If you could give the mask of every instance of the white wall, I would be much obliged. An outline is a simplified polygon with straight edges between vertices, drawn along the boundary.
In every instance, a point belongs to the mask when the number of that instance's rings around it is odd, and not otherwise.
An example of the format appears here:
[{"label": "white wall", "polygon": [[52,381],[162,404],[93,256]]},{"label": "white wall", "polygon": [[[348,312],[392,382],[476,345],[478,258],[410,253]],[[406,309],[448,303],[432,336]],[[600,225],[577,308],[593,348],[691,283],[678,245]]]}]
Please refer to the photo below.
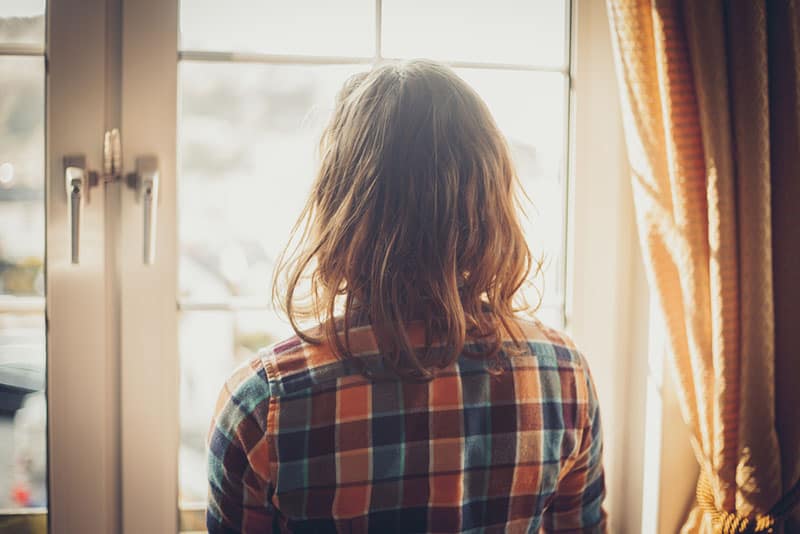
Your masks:
[{"label": "white wall", "polygon": [[634,215],[610,36],[604,0],[576,0],[573,22],[573,148],[570,223],[569,286],[571,290],[567,305],[567,325],[577,343],[587,355],[598,391],[604,428],[607,501],[611,532],[638,531],[641,498],[644,403],[643,385],[646,371],[647,329],[647,292],[637,246]]}]

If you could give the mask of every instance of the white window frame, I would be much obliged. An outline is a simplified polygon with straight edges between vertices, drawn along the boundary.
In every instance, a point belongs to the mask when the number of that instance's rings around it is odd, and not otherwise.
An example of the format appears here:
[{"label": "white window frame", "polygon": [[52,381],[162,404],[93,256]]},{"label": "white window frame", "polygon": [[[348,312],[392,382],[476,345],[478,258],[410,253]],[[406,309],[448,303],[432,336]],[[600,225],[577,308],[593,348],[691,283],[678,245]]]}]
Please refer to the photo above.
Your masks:
[{"label": "white window frame", "polygon": [[567,328],[588,359],[598,391],[604,428],[604,459],[610,532],[638,532],[643,461],[637,446],[641,445],[643,412],[630,402],[636,398],[634,388],[643,375],[644,367],[637,364],[638,354],[646,354],[641,345],[647,341],[647,289],[637,251],[637,238],[609,29],[605,3],[601,0],[577,0],[574,12],[571,141],[572,163],[568,233]]},{"label": "white window frame", "polygon": [[124,143],[123,169],[135,169],[137,156],[154,155],[158,158],[160,181],[155,263],[149,266],[143,263],[143,206],[132,190],[122,195],[120,214],[120,260],[121,470],[122,533],[175,532],[178,528],[179,366],[176,304],[178,261],[176,174],[177,170],[177,87],[178,0],[123,0],[121,18],[122,43],[121,110],[121,137]]},{"label": "white window frame", "polygon": [[101,185],[83,193],[89,197],[83,208],[79,264],[71,263],[63,157],[69,154],[85,154],[88,169],[102,169],[102,139],[105,131],[115,119],[113,111],[115,96],[107,90],[115,67],[107,55],[106,19],[114,9],[104,0],[51,0],[47,7],[46,84],[46,279],[47,369],[48,519],[51,532],[113,532],[119,530],[119,464],[118,371],[115,345],[117,322],[113,314],[114,304],[113,237],[111,229],[115,190]]},{"label": "white window frame", "polygon": [[45,314],[46,333],[47,465],[47,509],[26,509],[2,514],[0,525],[39,532],[119,532],[119,447],[117,329],[114,301],[113,217],[116,195],[114,186],[84,187],[78,263],[72,263],[64,163],[64,156],[84,154],[88,169],[102,169],[102,137],[116,119],[113,110],[116,97],[109,88],[115,67],[107,46],[107,19],[114,11],[113,3],[102,0],[48,0],[44,46],[0,45],[0,56],[42,56],[44,65],[45,109],[45,298],[0,299],[0,312]]}]

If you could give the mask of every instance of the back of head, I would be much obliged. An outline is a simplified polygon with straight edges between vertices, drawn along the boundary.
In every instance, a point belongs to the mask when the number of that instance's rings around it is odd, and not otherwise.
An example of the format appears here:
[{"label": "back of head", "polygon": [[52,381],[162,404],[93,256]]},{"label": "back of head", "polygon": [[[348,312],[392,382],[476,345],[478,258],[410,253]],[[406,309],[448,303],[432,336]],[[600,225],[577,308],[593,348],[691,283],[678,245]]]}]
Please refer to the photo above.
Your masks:
[{"label": "back of head", "polygon": [[[295,229],[296,247],[281,258],[276,278],[282,289],[275,292],[298,334],[308,341],[317,342],[297,326],[300,319],[313,318],[322,325],[325,338],[342,358],[350,354],[348,333],[356,316],[369,320],[386,361],[402,376],[428,378],[433,367],[448,365],[463,351],[466,339],[479,339],[483,356],[492,357],[498,352],[504,331],[514,336],[514,298],[530,271],[531,257],[518,220],[518,182],[506,143],[487,107],[475,91],[446,66],[423,59],[378,67],[350,78],[338,96],[336,108],[321,140],[321,165],[305,210]],[[409,324],[418,320],[424,327],[425,347],[416,348],[409,335]],[[303,299],[297,286],[310,281],[308,298]],[[444,347],[433,351],[432,344]]]}]

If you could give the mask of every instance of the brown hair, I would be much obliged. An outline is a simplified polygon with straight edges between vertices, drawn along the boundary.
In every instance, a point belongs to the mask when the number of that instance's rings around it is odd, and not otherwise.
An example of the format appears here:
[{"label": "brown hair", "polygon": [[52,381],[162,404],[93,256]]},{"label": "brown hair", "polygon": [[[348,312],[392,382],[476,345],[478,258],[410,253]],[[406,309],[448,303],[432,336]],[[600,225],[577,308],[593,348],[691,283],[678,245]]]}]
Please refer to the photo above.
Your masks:
[{"label": "brown hair", "polygon": [[[434,367],[450,365],[465,348],[466,340],[476,340],[481,350],[475,354],[494,359],[501,347],[504,331],[521,347],[514,318],[516,295],[530,272],[532,261],[518,218],[520,187],[507,145],[484,102],[473,89],[446,66],[424,59],[382,66],[350,78],[337,97],[336,108],[320,142],[321,164],[309,198],[293,232],[293,237],[277,264],[273,297],[282,307],[299,337],[314,344],[324,340],[300,329],[298,319],[312,319],[321,325],[322,336],[342,359],[351,355],[349,333],[358,314],[371,323],[378,345],[389,366],[403,377],[430,379]],[[409,323],[420,320],[424,326],[425,348],[415,348],[409,336]],[[300,283],[310,283],[305,300],[298,300]]]}]

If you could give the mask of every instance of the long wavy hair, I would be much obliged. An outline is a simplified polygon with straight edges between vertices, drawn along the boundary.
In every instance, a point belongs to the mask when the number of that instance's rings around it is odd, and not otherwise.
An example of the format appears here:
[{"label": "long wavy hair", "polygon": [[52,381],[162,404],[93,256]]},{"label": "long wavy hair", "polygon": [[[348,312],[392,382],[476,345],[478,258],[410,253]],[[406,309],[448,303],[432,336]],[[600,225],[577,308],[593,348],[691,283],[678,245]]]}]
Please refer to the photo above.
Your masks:
[{"label": "long wavy hair", "polygon": [[[349,78],[337,97],[335,111],[320,140],[320,167],[309,197],[275,272],[273,300],[283,309],[298,337],[313,344],[327,341],[340,358],[351,357],[350,330],[362,320],[369,322],[386,363],[398,376],[414,379],[430,379],[436,367],[447,366],[468,349],[475,355],[495,359],[507,334],[518,347],[523,343],[513,315],[526,305],[516,299],[531,269],[533,261],[519,222],[521,190],[507,144],[482,98],[448,67],[426,59],[381,66]],[[409,330],[414,322],[424,325],[425,346],[414,345]],[[320,326],[305,331],[299,323],[309,320]]]}]

